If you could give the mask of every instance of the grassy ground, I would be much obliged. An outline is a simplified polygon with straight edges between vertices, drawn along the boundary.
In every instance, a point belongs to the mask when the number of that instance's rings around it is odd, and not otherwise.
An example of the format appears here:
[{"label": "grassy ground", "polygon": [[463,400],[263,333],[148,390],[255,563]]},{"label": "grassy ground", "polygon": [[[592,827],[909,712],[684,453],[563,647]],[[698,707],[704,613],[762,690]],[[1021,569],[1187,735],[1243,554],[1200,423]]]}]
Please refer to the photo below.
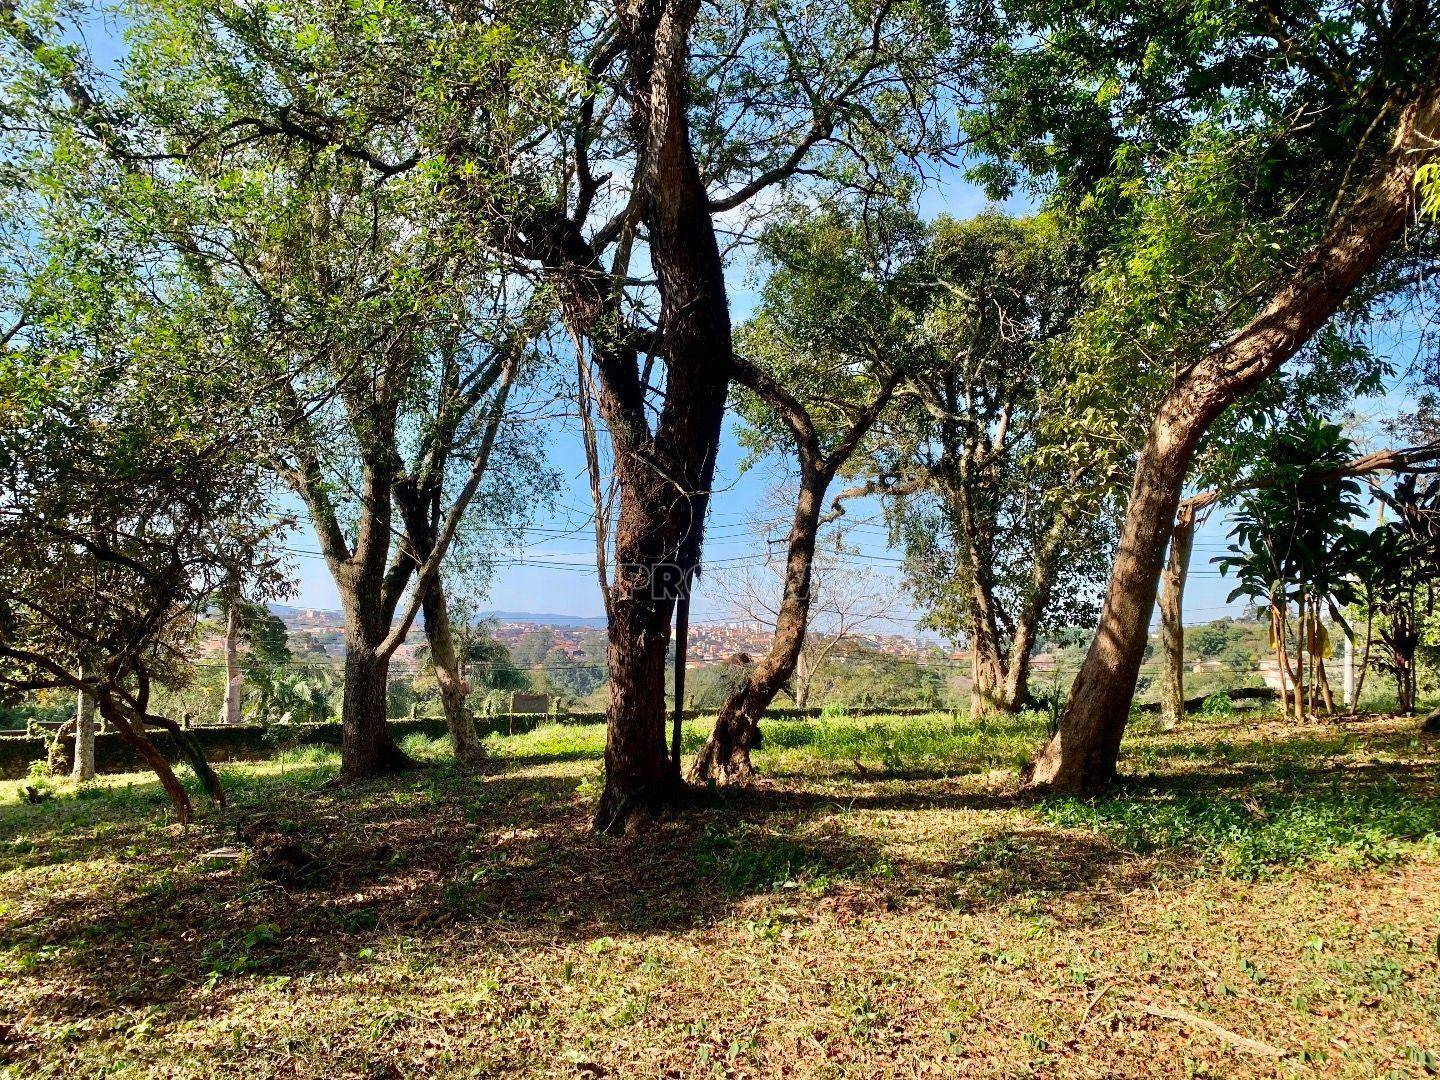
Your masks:
[{"label": "grassy ground", "polygon": [[[0,816],[0,1065],[3,1076],[386,1077],[519,1075],[576,1077],[1169,1076],[1423,1076],[1440,1070],[1440,746],[1403,719],[1298,727],[1263,718],[1198,718],[1179,735],[1137,734],[1127,744],[1128,782],[1103,802],[1017,800],[1014,770],[1042,732],[1036,717],[979,726],[937,716],[769,724],[757,790],[709,797],[697,810],[628,839],[596,840],[584,830],[599,778],[600,729],[551,728],[491,742],[495,762],[479,777],[455,772],[434,744],[411,746],[435,762],[424,772],[362,789],[326,790],[334,757],[302,749],[274,762],[224,771],[236,806],[186,830],[172,824],[157,787],[142,776],[117,777],[32,807],[6,791]],[[285,862],[289,839],[317,857],[309,867]],[[233,844],[245,857],[206,857]]]}]

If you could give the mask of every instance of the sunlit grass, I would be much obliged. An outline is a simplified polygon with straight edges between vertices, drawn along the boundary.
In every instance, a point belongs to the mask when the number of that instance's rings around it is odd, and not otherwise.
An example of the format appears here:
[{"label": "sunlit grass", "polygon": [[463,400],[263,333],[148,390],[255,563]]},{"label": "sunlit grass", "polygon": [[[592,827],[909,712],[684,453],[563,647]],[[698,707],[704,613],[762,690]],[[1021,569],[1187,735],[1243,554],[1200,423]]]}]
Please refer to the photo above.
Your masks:
[{"label": "sunlit grass", "polygon": [[[972,724],[962,715],[929,716],[830,715],[818,721],[767,720],[755,791],[700,792],[692,806],[619,840],[587,833],[605,741],[602,725],[558,725],[487,739],[488,761],[475,770],[456,768],[444,739],[407,738],[404,749],[427,767],[373,783],[335,788],[335,750],[298,746],[268,761],[221,766],[232,809],[202,810],[196,826],[177,827],[159,787],[145,774],[110,775],[82,788],[51,780],[54,797],[38,805],[0,800],[0,1077],[284,1075],[549,1076],[803,1076],[1028,1075],[1137,1074],[1137,1062],[1182,1061],[1191,1076],[1248,1075],[1248,1065],[1221,1041],[1146,1016],[1135,1001],[1173,1003],[1294,1052],[1297,1073],[1371,1078],[1429,1060],[1440,993],[1431,898],[1440,892],[1435,740],[1419,738],[1412,720],[1295,726],[1272,715],[1194,718],[1174,734],[1137,726],[1125,749],[1126,780],[1102,799],[1033,801],[1018,793],[1017,767],[1045,735],[1045,718],[1032,714]],[[256,822],[315,853],[314,876],[287,879],[242,840],[243,823]],[[686,723],[686,753],[697,751],[711,722]]]}]

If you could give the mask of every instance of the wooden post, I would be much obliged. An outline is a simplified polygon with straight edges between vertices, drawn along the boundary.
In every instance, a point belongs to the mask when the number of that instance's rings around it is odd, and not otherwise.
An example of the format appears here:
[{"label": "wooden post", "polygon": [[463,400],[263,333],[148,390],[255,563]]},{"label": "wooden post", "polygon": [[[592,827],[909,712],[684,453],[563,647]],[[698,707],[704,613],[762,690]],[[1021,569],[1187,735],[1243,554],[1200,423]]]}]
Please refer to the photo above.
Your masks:
[{"label": "wooden post", "polygon": [[[75,729],[71,777],[74,782],[81,783],[94,779],[96,774],[95,759],[95,747],[96,725],[94,699],[83,689],[76,692]],[[86,672],[83,662],[79,669],[82,679]]]}]

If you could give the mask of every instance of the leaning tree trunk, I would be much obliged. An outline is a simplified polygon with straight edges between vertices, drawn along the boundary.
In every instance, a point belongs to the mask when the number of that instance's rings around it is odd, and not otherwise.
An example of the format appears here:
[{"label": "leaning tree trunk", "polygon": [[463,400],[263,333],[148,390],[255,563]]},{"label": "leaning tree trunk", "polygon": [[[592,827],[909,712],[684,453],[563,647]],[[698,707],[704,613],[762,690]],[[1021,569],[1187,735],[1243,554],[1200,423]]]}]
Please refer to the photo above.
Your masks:
[{"label": "leaning tree trunk", "polygon": [[1336,711],[1332,688],[1329,681],[1328,674],[1323,657],[1317,657],[1315,679],[1320,691],[1321,699],[1327,715],[1333,717]]},{"label": "leaning tree trunk", "polygon": [[990,714],[1015,714],[1031,702],[1029,687],[1033,651],[1042,622],[1050,606],[1059,560],[1071,533],[1071,521],[1066,513],[1057,513],[1048,530],[1035,549],[1024,598],[1012,620],[1013,632],[1007,646],[1001,634],[1001,610],[995,594],[990,542],[974,528],[975,516],[968,509],[957,515],[953,526],[967,537],[965,550],[971,578],[969,639],[972,653],[972,681],[970,711],[972,719]]},{"label": "leaning tree trunk", "polygon": [[190,765],[213,803],[220,807],[226,806],[228,801],[218,776],[210,765],[198,741],[191,733],[169,718],[161,715],[146,713],[142,722],[159,727],[169,734],[177,749]]},{"label": "leaning tree trunk", "polygon": [[467,704],[468,687],[465,682],[463,668],[457,656],[449,613],[441,579],[438,573],[431,582],[422,601],[424,629],[437,682],[446,724],[457,764],[468,765],[477,763],[484,759],[484,748],[477,734],[473,715]]},{"label": "leaning tree trunk", "polygon": [[1193,508],[1183,505],[1174,523],[1160,597],[1161,633],[1160,727],[1167,731],[1175,728],[1185,719],[1183,598],[1193,542],[1195,521]]},{"label": "leaning tree trunk", "polygon": [[1292,700],[1298,701],[1298,687],[1290,660],[1288,646],[1288,620],[1283,606],[1272,603],[1271,608],[1272,632],[1274,637],[1276,662],[1280,683],[1281,714],[1286,717],[1298,717],[1300,713],[1300,705],[1292,704]]},{"label": "leaning tree trunk", "polygon": [[772,377],[741,358],[735,362],[736,378],[766,399],[793,434],[801,481],[789,531],[782,595],[770,648],[723,706],[711,736],[694,766],[693,776],[699,780],[746,781],[754,774],[748,754],[760,744],[759,718],[795,674],[806,641],[812,597],[812,574],[823,500],[830,482],[857,448],[891,398],[901,377],[899,369],[893,370],[871,400],[861,409],[845,432],[825,454],[813,422],[803,404]]},{"label": "leaning tree trunk", "polygon": [[1215,417],[1255,388],[1301,348],[1328,321],[1407,224],[1413,206],[1415,174],[1422,164],[1440,154],[1440,92],[1432,91],[1405,110],[1391,148],[1354,201],[1256,317],[1223,344],[1177,375],[1162,403],[1138,460],[1133,487],[1097,630],[1054,735],[1038,753],[1027,772],[1030,788],[1066,792],[1094,791],[1113,780],[1142,660],[1168,538],[1195,448]]},{"label": "leaning tree trunk", "polygon": [[1035,552],[1025,600],[1015,621],[1015,630],[1010,649],[1004,697],[1007,712],[1015,713],[1032,703],[1029,687],[1032,655],[1042,622],[1049,610],[1061,558],[1071,534],[1071,518],[1068,512],[1057,514],[1050,528]]},{"label": "leaning tree trunk", "polygon": [[723,704],[711,735],[692,767],[692,779],[722,783],[745,783],[754,776],[750,753],[761,744],[760,718],[783,687],[792,679],[805,643],[809,617],[813,564],[823,497],[830,477],[802,464],[802,480],[790,532],[782,596],[770,649]]},{"label": "leaning tree trunk", "polygon": [[1029,706],[1031,699],[1029,688],[1032,653],[1038,628],[1034,619],[1017,623],[1015,639],[1012,643],[1001,700],[1002,712],[1013,714]]},{"label": "leaning tree trunk", "polygon": [[131,746],[156,775],[172,804],[180,824],[188,824],[193,820],[194,812],[193,804],[170,764],[144,732],[142,722],[132,722],[113,698],[103,692],[97,702],[99,710],[111,727],[125,743]]}]

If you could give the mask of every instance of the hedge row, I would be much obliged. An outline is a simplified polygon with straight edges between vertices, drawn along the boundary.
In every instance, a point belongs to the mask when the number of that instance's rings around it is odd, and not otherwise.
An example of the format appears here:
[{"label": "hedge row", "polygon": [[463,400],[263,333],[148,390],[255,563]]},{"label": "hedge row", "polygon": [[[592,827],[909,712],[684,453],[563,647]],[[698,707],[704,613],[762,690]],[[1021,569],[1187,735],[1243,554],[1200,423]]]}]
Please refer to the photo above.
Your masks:
[{"label": "hedge row", "polygon": [[[272,756],[281,748],[302,745],[340,745],[342,728],[337,722],[317,725],[231,726],[203,726],[190,729],[211,762],[258,760]],[[605,721],[602,711],[558,714],[509,714],[477,718],[477,729],[481,735],[522,733],[546,723],[593,724]],[[27,735],[0,735],[0,779],[24,778],[34,761],[45,759],[49,747],[46,738]],[[98,772],[126,772],[144,768],[137,754],[114,733],[96,736],[96,764]],[[391,720],[391,728],[397,740],[414,733],[433,738],[445,737],[446,729],[442,718],[435,717]],[[789,719],[816,718],[821,709],[772,709],[767,715]],[[176,760],[176,750],[168,733],[151,731],[151,738],[169,759]],[[919,716],[935,710],[904,709],[885,712]],[[63,740],[67,761],[73,752],[72,739]],[[710,714],[687,709],[687,719]]]}]

